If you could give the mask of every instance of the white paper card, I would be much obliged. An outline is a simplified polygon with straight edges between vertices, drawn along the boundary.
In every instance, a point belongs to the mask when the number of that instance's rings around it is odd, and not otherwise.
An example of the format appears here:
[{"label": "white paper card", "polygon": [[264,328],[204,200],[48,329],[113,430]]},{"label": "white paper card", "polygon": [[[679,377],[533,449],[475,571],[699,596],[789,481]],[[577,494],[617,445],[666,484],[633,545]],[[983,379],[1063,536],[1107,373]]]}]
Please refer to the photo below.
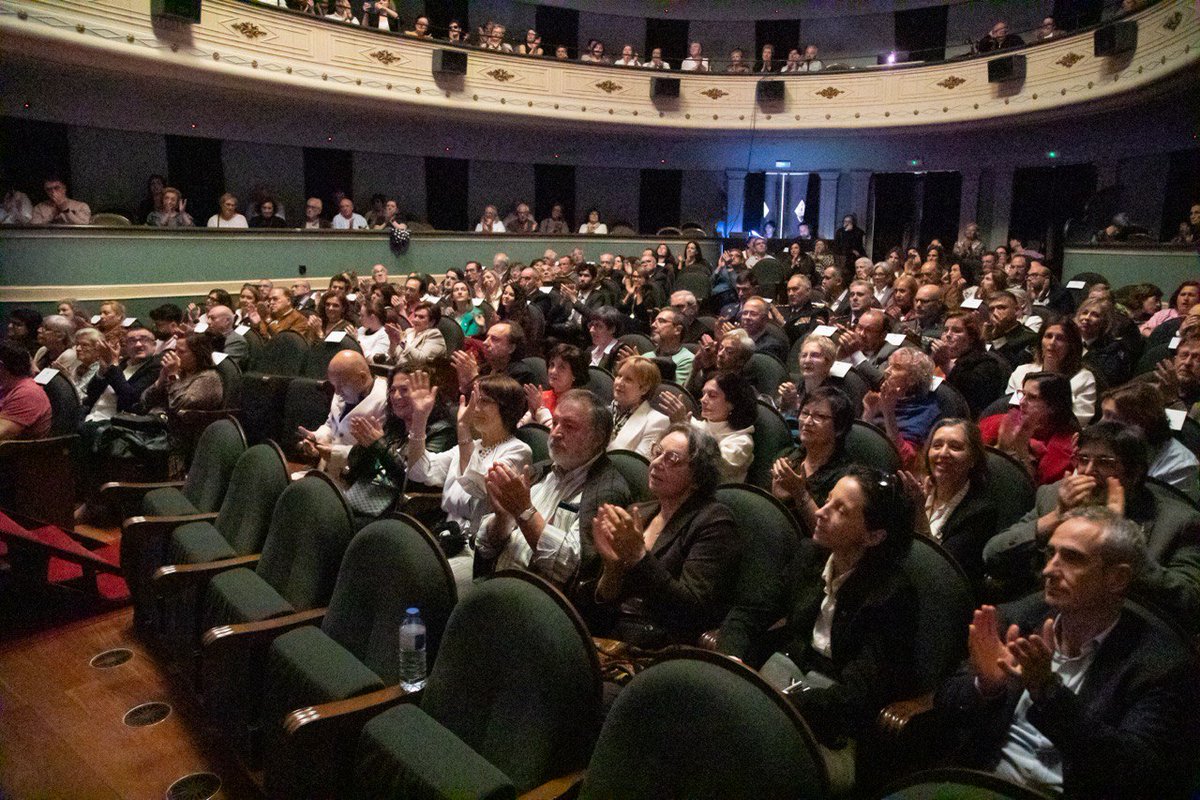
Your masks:
[{"label": "white paper card", "polygon": [[129,327],[137,322],[137,317],[126,317],[122,322],[122,327]]},{"label": "white paper card", "polygon": [[477,307],[483,304],[483,299],[481,298],[472,298],[472,304]]},{"label": "white paper card", "polygon": [[333,331],[325,337],[324,341],[330,343],[340,343],[345,339],[347,334],[346,331]]},{"label": "white paper card", "polygon": [[553,287],[549,286],[540,286],[538,288],[541,293],[547,294],[551,292]]},{"label": "white paper card", "polygon": [[931,380],[930,388],[932,392],[937,389],[944,381],[944,378],[940,376],[933,376]]},{"label": "white paper card", "polygon": [[59,370],[52,367],[47,367],[40,371],[34,378],[35,382],[40,385],[47,385],[52,380],[55,375],[59,374]]},{"label": "white paper card", "polygon": [[1009,404],[1011,406],[1018,406],[1023,398],[1023,392],[1018,391],[1013,394],[1010,399]]},{"label": "white paper card", "polygon": [[890,333],[885,335],[885,343],[898,347],[904,345],[906,340],[906,335],[903,333]]},{"label": "white paper card", "polygon": [[223,352],[215,351],[212,354],[213,363],[218,365],[224,361],[229,355]]},{"label": "white paper card", "polygon": [[1085,281],[1081,280],[1070,280],[1065,285],[1067,289],[1078,290],[1084,289],[1086,285]]},{"label": "white paper card", "polygon": [[244,324],[238,326],[233,329],[238,335],[243,336],[250,330],[250,326]]},{"label": "white paper card", "polygon": [[195,333],[203,333],[208,330],[209,326],[208,322],[197,322],[193,329]]},{"label": "white paper card", "polygon": [[972,310],[979,309],[982,305],[982,300],[979,298],[970,298],[968,299],[964,299],[961,303],[959,307]]},{"label": "white paper card", "polygon": [[101,319],[101,315],[97,314],[92,316],[90,320],[91,324],[95,325],[99,323]]},{"label": "white paper card", "polygon": [[832,337],[837,333],[838,329],[832,325],[820,325],[813,328],[812,335]]},{"label": "white paper card", "polygon": [[852,366],[849,362],[841,361],[836,361],[831,365],[830,374],[834,377],[839,378],[843,378],[848,374],[852,367]]},{"label": "white paper card", "polygon": [[346,300],[349,302],[357,302],[358,297],[357,293],[350,293],[346,295]]},{"label": "white paper card", "polygon": [[1170,341],[1168,345],[1168,349],[1173,350],[1177,349],[1181,341],[1181,336],[1174,336]]},{"label": "white paper card", "polygon": [[1169,408],[1164,410],[1168,419],[1169,427],[1173,430],[1182,430],[1186,415],[1186,411],[1179,409],[1171,409]]}]

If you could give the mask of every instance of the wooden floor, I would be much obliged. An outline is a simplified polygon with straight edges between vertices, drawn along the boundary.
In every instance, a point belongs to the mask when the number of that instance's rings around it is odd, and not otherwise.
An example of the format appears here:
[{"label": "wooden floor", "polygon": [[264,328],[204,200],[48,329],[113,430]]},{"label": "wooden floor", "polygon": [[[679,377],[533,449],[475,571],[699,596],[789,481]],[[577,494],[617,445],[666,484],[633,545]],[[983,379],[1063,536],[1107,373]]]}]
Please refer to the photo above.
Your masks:
[{"label": "wooden floor", "polygon": [[[132,610],[127,607],[7,641],[0,648],[0,800],[39,800],[46,797],[66,800],[163,799],[170,784],[188,773],[204,771],[217,774],[224,783],[219,798],[259,798],[259,794],[241,771],[216,730],[208,726],[181,676],[166,673],[132,633]],[[149,701],[169,702],[173,712],[163,721],[144,728],[127,727],[121,720],[130,708]],[[98,653],[117,646],[132,649],[134,657],[122,665],[106,669],[93,668],[88,662]]]}]

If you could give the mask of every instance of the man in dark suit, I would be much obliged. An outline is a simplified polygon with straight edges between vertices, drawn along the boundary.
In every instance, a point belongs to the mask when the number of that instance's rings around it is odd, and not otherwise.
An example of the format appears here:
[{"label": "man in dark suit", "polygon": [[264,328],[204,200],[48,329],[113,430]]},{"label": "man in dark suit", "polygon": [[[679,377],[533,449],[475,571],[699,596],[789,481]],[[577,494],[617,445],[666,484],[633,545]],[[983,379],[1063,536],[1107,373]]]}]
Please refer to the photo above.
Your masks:
[{"label": "man in dark suit", "polygon": [[451,361],[458,375],[460,392],[469,396],[472,391],[475,378],[480,375],[497,374],[507,375],[522,385],[538,383],[531,369],[521,360],[525,344],[525,333],[516,322],[497,322],[489,328],[483,346],[485,360],[482,367],[468,350],[460,350],[451,354]]},{"label": "man in dark suit", "polygon": [[598,280],[598,269],[594,263],[586,262],[576,269],[576,283],[565,282],[560,285],[559,291],[564,303],[569,309],[567,324],[577,344],[583,345],[585,337],[584,332],[588,320],[594,311],[603,306],[614,306],[615,302],[611,294]]},{"label": "man in dark suit", "polygon": [[1131,588],[1135,598],[1144,598],[1175,616],[1179,623],[1195,631],[1200,625],[1200,514],[1189,504],[1158,487],[1147,484],[1148,459],[1145,440],[1139,429],[1114,422],[1100,422],[1086,428],[1079,436],[1073,471],[1056,483],[1038,488],[1035,507],[1017,522],[991,539],[983,551],[988,575],[1007,580],[1031,579],[1030,564],[1060,521],[1074,508],[1102,505],[1143,528],[1149,562]]},{"label": "man in dark suit", "polygon": [[990,352],[1004,358],[1013,369],[1030,361],[1032,357],[1032,349],[1037,340],[1037,334],[1020,323],[1020,305],[1015,296],[1007,291],[1000,291],[993,294],[988,301],[990,317],[986,332]]},{"label": "man in dark suit", "polygon": [[828,321],[828,309],[824,303],[814,302],[811,298],[812,289],[810,279],[801,273],[790,276],[786,285],[787,305],[776,305],[773,310],[792,344],[805,337],[816,327]]},{"label": "man in dark suit", "polygon": [[[486,483],[493,513],[483,519],[475,560],[476,576],[496,570],[517,567],[536,572],[560,586],[565,586],[581,565],[581,540],[591,541],[593,521],[601,504],[627,505],[633,500],[629,486],[604,453],[612,430],[612,415],[599,398],[588,390],[576,389],[565,393],[557,403],[549,437],[551,468],[537,482],[500,464],[489,470]],[[598,559],[593,549],[587,558]]]},{"label": "man in dark suit", "polygon": [[1058,283],[1048,266],[1035,258],[1031,263],[1026,281],[1026,286],[1032,305],[1046,307],[1064,316],[1072,314],[1075,308],[1075,304],[1070,292],[1065,287]]},{"label": "man in dark suit", "polygon": [[768,324],[770,316],[770,307],[761,297],[752,297],[743,304],[740,319],[743,327],[754,342],[755,352],[768,354],[775,357],[781,364],[786,362],[789,348],[788,342],[777,326]]},{"label": "man in dark suit", "polygon": [[966,734],[961,759],[971,766],[989,770],[1008,780],[1066,798],[1158,798],[1186,796],[1200,743],[1197,725],[1200,709],[1195,657],[1181,636],[1166,624],[1127,606],[1124,600],[1146,558],[1145,543],[1138,526],[1107,509],[1093,506],[1068,513],[1055,527],[1049,539],[1041,593],[1001,610],[986,605],[977,610],[969,630],[969,661],[937,694],[936,705]]},{"label": "man in dark suit", "polygon": [[106,343],[102,342],[98,347],[100,367],[86,387],[83,404],[89,411],[107,387],[111,387],[116,395],[118,412],[139,411],[142,393],[160,377],[161,361],[154,353],[156,339],[154,333],[136,322],[127,329],[125,344],[126,357],[116,364],[116,355]]},{"label": "man in dark suit", "polygon": [[888,342],[887,337],[891,333],[892,321],[884,312],[878,309],[870,309],[861,315],[857,324],[853,329],[844,331],[838,339],[838,358],[849,362],[857,373],[873,388],[878,388],[882,383],[887,362],[892,353],[902,345]]}]

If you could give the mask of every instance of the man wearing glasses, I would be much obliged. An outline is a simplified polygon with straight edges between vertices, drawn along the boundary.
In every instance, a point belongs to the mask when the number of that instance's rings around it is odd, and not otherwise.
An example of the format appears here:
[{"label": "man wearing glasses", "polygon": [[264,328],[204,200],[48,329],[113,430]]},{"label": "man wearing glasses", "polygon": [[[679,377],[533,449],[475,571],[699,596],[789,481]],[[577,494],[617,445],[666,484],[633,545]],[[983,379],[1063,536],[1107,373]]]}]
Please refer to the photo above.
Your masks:
[{"label": "man wearing glasses", "polygon": [[1070,511],[1089,506],[1104,506],[1114,513],[1141,526],[1146,534],[1148,565],[1134,585],[1133,595],[1148,598],[1158,607],[1174,614],[1180,622],[1193,631],[1200,627],[1200,513],[1166,489],[1146,482],[1148,457],[1145,439],[1139,429],[1114,422],[1099,422],[1087,428],[1079,435],[1069,473],[1059,481],[1038,489],[1035,507],[1011,527],[990,539],[983,553],[988,575],[1011,581],[1032,583],[1036,574],[1030,566],[1041,567],[1038,552],[1044,549],[1051,534]]},{"label": "man wearing glasses", "polygon": [[29,224],[34,225],[88,225],[91,221],[91,213],[88,204],[68,198],[66,182],[56,177],[50,177],[45,180],[43,186],[47,199],[33,208]]},{"label": "man wearing glasses", "polygon": [[301,227],[302,230],[313,229],[327,229],[331,227],[331,222],[322,216],[323,208],[323,203],[318,197],[311,197],[307,199],[305,207],[305,220]]}]

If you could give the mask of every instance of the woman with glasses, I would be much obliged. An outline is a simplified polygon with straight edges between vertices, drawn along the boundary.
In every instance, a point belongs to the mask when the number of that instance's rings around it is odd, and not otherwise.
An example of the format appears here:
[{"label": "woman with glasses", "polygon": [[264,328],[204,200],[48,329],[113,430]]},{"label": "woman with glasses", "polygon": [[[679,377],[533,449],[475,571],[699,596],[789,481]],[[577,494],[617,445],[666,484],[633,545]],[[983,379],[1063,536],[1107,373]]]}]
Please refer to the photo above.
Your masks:
[{"label": "woman with glasses", "polygon": [[1018,405],[1006,413],[990,416],[979,422],[984,443],[993,444],[1022,463],[1039,486],[1052,483],[1060,479],[1069,469],[1074,437],[1081,429],[1072,408],[1071,386],[1064,376],[1049,372],[1036,372],[1025,376]]},{"label": "woman with glasses", "polygon": [[815,525],[817,511],[826,501],[831,490],[846,472],[852,463],[845,449],[845,442],[854,421],[854,405],[844,393],[833,387],[818,387],[806,398],[799,414],[799,447],[795,452],[776,461],[772,470],[772,493],[778,500],[793,507],[807,531],[811,532]]},{"label": "woman with glasses", "polygon": [[652,448],[648,484],[653,500],[628,509],[602,504],[592,524],[592,542],[582,542],[584,557],[593,546],[603,567],[599,575],[581,575],[577,598],[595,633],[644,647],[658,647],[672,643],[694,643],[702,632],[718,625],[729,608],[743,538],[728,509],[712,498],[718,482],[720,453],[714,439],[686,424],[671,427]]},{"label": "woman with glasses", "polygon": [[[869,467],[854,466],[836,483],[817,515],[812,537],[802,539],[788,575],[767,590],[753,605],[735,607],[723,624],[718,637],[718,649],[757,668],[766,680],[785,692],[811,728],[819,743],[835,790],[847,790],[854,785],[855,740],[871,728],[884,706],[918,691],[914,650],[918,612],[917,591],[899,566],[912,544],[913,505],[899,477]],[[770,630],[782,617],[788,619],[784,630]]]}]

